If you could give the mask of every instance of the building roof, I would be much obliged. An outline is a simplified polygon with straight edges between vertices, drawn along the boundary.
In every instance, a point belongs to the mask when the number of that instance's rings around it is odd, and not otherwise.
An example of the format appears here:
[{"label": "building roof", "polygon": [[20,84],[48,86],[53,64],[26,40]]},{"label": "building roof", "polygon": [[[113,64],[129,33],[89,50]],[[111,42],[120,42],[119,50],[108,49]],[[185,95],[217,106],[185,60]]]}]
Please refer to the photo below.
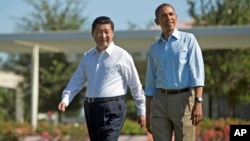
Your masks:
[{"label": "building roof", "polygon": [[[31,47],[39,45],[41,51],[49,51],[71,53],[82,53],[89,49],[95,45],[90,33],[91,32],[73,31],[68,32],[64,31],[59,32],[32,33],[22,33],[4,34],[0,34],[0,51],[4,52],[15,53],[21,53],[25,52],[27,53],[31,51]],[[180,30],[193,33],[196,37],[202,49],[215,49],[238,48],[245,48],[250,47],[250,26],[227,26],[225,27],[201,27],[186,29],[180,29]],[[120,46],[129,51],[147,51],[151,43],[159,38],[160,32],[159,30],[141,30],[139,31],[116,31],[114,36],[114,40],[116,44]]]}]

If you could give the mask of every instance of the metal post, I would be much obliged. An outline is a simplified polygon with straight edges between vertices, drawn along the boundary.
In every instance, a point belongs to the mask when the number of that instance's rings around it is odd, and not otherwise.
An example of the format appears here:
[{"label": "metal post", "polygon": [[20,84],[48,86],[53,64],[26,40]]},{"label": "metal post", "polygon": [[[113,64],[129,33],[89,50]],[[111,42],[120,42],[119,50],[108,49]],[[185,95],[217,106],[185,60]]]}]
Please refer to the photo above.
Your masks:
[{"label": "metal post", "polygon": [[31,108],[32,112],[31,110],[31,123],[34,131],[35,129],[36,131],[37,123],[38,107],[39,88],[39,47],[40,46],[36,45],[32,48],[32,84],[31,82],[32,86],[32,91],[31,106],[32,104]]},{"label": "metal post", "polygon": [[16,88],[15,91],[16,89],[15,100],[15,118],[17,122],[19,122],[23,123],[24,121],[24,108],[23,97],[24,95],[22,89],[18,84]]}]

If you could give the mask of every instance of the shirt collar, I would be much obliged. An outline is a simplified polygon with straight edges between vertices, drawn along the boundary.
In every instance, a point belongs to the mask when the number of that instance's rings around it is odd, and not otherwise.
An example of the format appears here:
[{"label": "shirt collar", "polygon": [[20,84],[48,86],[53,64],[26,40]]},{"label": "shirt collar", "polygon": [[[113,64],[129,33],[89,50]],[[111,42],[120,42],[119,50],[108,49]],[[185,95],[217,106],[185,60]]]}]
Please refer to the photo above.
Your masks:
[{"label": "shirt collar", "polygon": [[[179,39],[180,35],[178,29],[175,28],[173,33],[169,36],[170,37],[168,38],[173,37],[177,39]],[[163,33],[162,32],[159,40],[159,43],[166,41],[163,37]]]},{"label": "shirt collar", "polygon": [[112,41],[109,46],[106,48],[105,52],[109,55],[111,55],[112,52],[115,46],[115,45]]},{"label": "shirt collar", "polygon": [[[111,54],[115,46],[115,43],[114,45],[113,40],[110,44],[103,52],[106,52],[108,55],[112,55]],[[94,54],[100,53],[99,52],[99,50],[98,52],[97,47],[95,47],[94,50]]]}]

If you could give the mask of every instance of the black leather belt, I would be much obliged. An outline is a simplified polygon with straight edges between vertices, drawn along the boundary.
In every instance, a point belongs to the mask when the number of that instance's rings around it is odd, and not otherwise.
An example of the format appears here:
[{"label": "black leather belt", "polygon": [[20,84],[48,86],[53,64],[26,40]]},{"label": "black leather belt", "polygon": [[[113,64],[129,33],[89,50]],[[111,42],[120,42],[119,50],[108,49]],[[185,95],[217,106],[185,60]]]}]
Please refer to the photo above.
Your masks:
[{"label": "black leather belt", "polygon": [[177,94],[185,92],[187,92],[191,89],[188,88],[178,89],[173,90],[161,89],[162,88],[158,89],[163,93],[168,94]]},{"label": "black leather belt", "polygon": [[94,102],[98,103],[102,103],[112,101],[125,100],[125,96],[115,96],[117,97],[113,97],[99,98],[90,98],[86,97],[85,100],[86,102],[90,103],[94,103]]}]

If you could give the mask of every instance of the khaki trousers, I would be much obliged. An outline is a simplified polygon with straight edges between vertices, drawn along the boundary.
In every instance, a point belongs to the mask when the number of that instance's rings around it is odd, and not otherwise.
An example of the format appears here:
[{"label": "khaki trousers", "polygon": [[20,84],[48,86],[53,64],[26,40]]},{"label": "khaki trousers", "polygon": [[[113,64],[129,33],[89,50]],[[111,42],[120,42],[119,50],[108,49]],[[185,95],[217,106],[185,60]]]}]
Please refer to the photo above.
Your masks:
[{"label": "khaki trousers", "polygon": [[182,93],[176,94],[170,94],[162,93],[161,91],[157,91],[155,95],[153,97],[151,101],[150,109],[150,117],[151,129],[154,141],[171,141],[172,139],[172,134],[174,131],[174,135],[175,141],[195,141],[195,126],[192,124],[191,115],[194,104],[195,97],[194,90],[190,90],[190,91]]}]

